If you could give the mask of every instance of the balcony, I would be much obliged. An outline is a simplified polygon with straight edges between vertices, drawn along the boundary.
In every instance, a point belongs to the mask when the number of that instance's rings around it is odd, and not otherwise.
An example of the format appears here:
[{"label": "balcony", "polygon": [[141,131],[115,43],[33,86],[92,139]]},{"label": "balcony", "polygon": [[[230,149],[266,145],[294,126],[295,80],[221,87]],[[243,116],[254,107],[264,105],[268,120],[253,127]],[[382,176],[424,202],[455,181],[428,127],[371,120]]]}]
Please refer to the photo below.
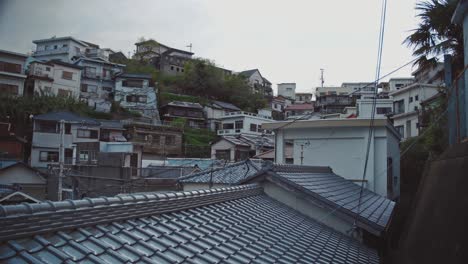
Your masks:
[{"label": "balcony", "polygon": [[63,48],[51,49],[45,50],[41,50],[33,52],[33,56],[41,56],[45,55],[60,54],[67,53],[69,52],[69,48],[67,47],[61,47]]},{"label": "balcony", "polygon": [[223,115],[223,117],[233,117],[248,116],[261,118],[266,119],[272,120],[272,118],[267,116],[260,115],[253,113],[241,111],[236,111],[238,112],[228,112]]}]

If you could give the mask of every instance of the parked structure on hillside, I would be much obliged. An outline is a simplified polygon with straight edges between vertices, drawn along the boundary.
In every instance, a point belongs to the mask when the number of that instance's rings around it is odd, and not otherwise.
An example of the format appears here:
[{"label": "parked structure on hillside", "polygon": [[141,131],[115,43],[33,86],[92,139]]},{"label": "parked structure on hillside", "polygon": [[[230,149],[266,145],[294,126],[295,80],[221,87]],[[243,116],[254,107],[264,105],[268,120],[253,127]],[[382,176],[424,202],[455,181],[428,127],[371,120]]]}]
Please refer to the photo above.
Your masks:
[{"label": "parked structure on hillside", "polygon": [[221,124],[221,129],[218,130],[218,135],[230,135],[249,134],[256,135],[271,134],[272,132],[262,128],[262,123],[271,122],[273,118],[266,116],[262,116],[257,114],[246,112],[241,111],[239,112],[230,112],[226,113],[220,118]]},{"label": "parked structure on hillside", "polygon": [[161,107],[161,112],[164,122],[171,122],[181,120],[185,122],[185,124],[178,124],[181,125],[186,125],[192,128],[205,128],[207,127],[206,123],[206,119],[204,115],[203,108],[199,103],[195,103],[178,101],[173,101]]},{"label": "parked structure on hillside", "polygon": [[208,128],[213,131],[217,131],[217,130],[221,129],[222,125],[221,123],[221,119],[226,113],[235,112],[241,111],[242,110],[238,107],[232,104],[226,102],[216,101],[212,101],[210,105],[205,105],[203,109],[206,117],[207,118]]},{"label": "parked structure on hillside", "polygon": [[160,71],[166,74],[173,75],[180,74],[184,72],[184,66],[187,61],[191,60],[194,53],[178,49],[173,48],[160,43],[154,40],[150,39],[135,43],[136,47],[136,51],[134,57],[139,60],[145,60],[149,61]]},{"label": "parked structure on hillside", "polygon": [[[294,164],[300,165],[304,164],[318,166],[329,166],[338,174],[349,180],[358,182],[362,181],[364,162],[369,133],[369,119],[327,119],[323,120],[300,120],[284,127],[285,122],[266,123],[262,126],[268,129],[275,129],[276,163],[285,163],[284,148],[286,142],[294,142]],[[367,189],[392,199],[399,196],[400,177],[400,167],[399,134],[387,119],[375,119],[374,124],[374,132],[372,136],[370,153],[364,185]]]},{"label": "parked structure on hillside", "polygon": [[115,80],[115,90],[114,101],[119,103],[120,106],[131,111],[138,112],[144,117],[159,121],[159,113],[157,105],[157,99],[155,87],[152,87],[151,79],[151,75],[145,74],[129,74],[127,73],[118,75]]},{"label": "parked structure on hillside", "polygon": [[281,96],[287,98],[291,100],[295,100],[296,98],[296,83],[279,83],[278,85],[277,83],[278,96]]},{"label": "parked structure on hillside", "polygon": [[4,50],[0,50],[0,95],[23,95],[24,89],[24,83],[26,78],[25,71],[25,62],[28,56],[23,54]]},{"label": "parked structure on hillside", "polygon": [[24,95],[30,96],[39,95],[50,95],[64,97],[71,97],[77,100],[80,96],[81,74],[81,67],[72,64],[57,60],[53,60],[45,62],[36,60],[30,63],[27,74],[28,76],[26,82]]},{"label": "parked structure on hillside", "polygon": [[240,72],[239,74],[245,78],[250,86],[253,93],[260,94],[266,97],[270,97],[273,96],[273,91],[271,85],[272,85],[270,81],[269,81],[264,77],[262,75],[258,69],[251,69],[253,70],[248,70]]},{"label": "parked structure on hillside", "polygon": [[393,98],[394,104],[394,115],[391,117],[394,122],[394,126],[398,131],[403,139],[405,139],[419,135],[419,126],[418,122],[419,112],[421,108],[420,102],[425,100],[437,94],[439,90],[439,86],[430,84],[423,84],[416,83],[406,86],[389,94]]}]

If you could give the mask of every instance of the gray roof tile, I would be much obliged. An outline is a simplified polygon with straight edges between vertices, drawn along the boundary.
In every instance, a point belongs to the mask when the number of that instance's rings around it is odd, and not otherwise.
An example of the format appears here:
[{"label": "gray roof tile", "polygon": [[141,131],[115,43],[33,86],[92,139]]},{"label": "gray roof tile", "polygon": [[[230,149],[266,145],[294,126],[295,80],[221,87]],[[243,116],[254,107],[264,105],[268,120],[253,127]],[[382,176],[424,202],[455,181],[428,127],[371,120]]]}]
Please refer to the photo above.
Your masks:
[{"label": "gray roof tile", "polygon": [[[14,230],[14,236],[4,230],[0,230],[0,263],[57,263],[62,262],[101,263],[105,262],[112,263],[248,263],[378,263],[379,259],[376,251],[368,248],[356,241],[325,226],[266,196],[258,184],[168,195],[154,195],[147,197],[140,195],[133,195],[125,199],[109,199],[109,204],[104,204],[99,199],[83,202],[54,203],[40,206],[6,206],[1,208],[0,224],[10,230]],[[20,224],[25,223],[36,226],[30,219],[32,215],[43,221],[37,230],[28,234],[28,227]],[[65,216],[71,216],[64,227],[61,223],[54,225],[56,221]],[[73,224],[81,218],[81,227]],[[169,210],[165,205],[170,203],[173,209]],[[186,201],[190,201],[190,206],[183,205]],[[123,216],[123,213],[130,210],[129,214]]]},{"label": "gray roof tile", "polygon": [[259,166],[248,160],[243,161],[228,165],[224,167],[218,168],[212,170],[208,169],[198,173],[179,178],[179,182],[184,183],[208,183],[227,184],[236,185],[241,181],[258,173],[260,170]]}]

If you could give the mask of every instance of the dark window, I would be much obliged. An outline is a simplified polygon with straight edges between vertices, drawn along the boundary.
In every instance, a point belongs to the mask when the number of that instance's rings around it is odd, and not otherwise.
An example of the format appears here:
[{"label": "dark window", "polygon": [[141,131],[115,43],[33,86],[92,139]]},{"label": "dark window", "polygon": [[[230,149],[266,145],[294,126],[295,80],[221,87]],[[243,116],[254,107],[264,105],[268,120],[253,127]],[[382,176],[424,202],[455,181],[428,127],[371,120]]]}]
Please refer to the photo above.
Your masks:
[{"label": "dark window", "polygon": [[77,137],[80,138],[90,138],[97,139],[98,137],[98,131],[96,130],[90,130],[82,129],[78,129],[77,132]]},{"label": "dark window", "polygon": [[410,103],[413,102],[413,97],[409,97],[409,101]]},{"label": "dark window", "polygon": [[62,89],[59,88],[58,90],[58,94],[56,94],[60,97],[68,97],[72,96],[72,92],[68,90]]},{"label": "dark window", "polygon": [[96,68],[94,67],[85,67],[85,69],[84,73],[86,77],[88,77],[95,78],[96,76]]},{"label": "dark window", "polygon": [[232,123],[224,123],[223,125],[223,129],[234,129],[234,124]]},{"label": "dark window", "polygon": [[79,154],[79,161],[89,161],[89,151],[80,151]]},{"label": "dark window", "polygon": [[417,101],[419,100],[419,96],[417,95],[415,95],[414,100]]},{"label": "dark window", "polygon": [[0,92],[1,94],[5,94],[18,95],[18,87],[17,85],[13,85],[9,84],[0,83]]},{"label": "dark window", "polygon": [[87,92],[87,84],[81,84],[81,88],[80,91],[83,92]]},{"label": "dark window", "polygon": [[230,151],[229,149],[227,150],[216,150],[216,159],[221,160],[230,160]]},{"label": "dark window", "polygon": [[401,137],[405,136],[404,135],[404,126],[402,125],[400,126],[395,126],[395,128]]},{"label": "dark window", "polygon": [[173,115],[178,116],[184,116],[186,115],[186,111],[181,109],[173,109],[172,112]]},{"label": "dark window", "polygon": [[390,107],[377,107],[377,114],[386,114],[391,112],[392,110],[392,108]]},{"label": "dark window", "polygon": [[193,111],[188,111],[187,114],[189,117],[197,117],[201,118],[203,117],[203,113],[201,112],[195,111],[191,112]]},{"label": "dark window", "polygon": [[235,121],[235,129],[243,129],[243,121]]},{"label": "dark window", "polygon": [[50,71],[52,69],[50,67],[46,67],[46,71]]},{"label": "dark window", "polygon": [[41,151],[40,154],[39,161],[44,162],[58,162],[59,160],[59,152],[53,151]]},{"label": "dark window", "polygon": [[250,131],[255,132],[257,132],[257,125],[255,124],[250,124]]},{"label": "dark window", "polygon": [[394,104],[394,110],[395,114],[400,114],[405,112],[404,100],[402,99],[403,100],[395,101]]},{"label": "dark window", "polygon": [[138,96],[138,102],[141,103],[146,103],[147,101],[147,96]]},{"label": "dark window", "polygon": [[143,80],[125,80],[123,81],[122,82],[122,86],[127,87],[142,88],[143,86]]},{"label": "dark window", "polygon": [[166,136],[165,139],[165,144],[168,145],[175,145],[175,136],[171,135],[170,136]]},{"label": "dark window", "polygon": [[51,121],[38,121],[36,122],[35,131],[45,133],[56,133],[60,132],[58,130],[57,122]]},{"label": "dark window", "polygon": [[111,92],[112,92],[113,88],[111,87],[104,87],[102,88],[104,91]]}]

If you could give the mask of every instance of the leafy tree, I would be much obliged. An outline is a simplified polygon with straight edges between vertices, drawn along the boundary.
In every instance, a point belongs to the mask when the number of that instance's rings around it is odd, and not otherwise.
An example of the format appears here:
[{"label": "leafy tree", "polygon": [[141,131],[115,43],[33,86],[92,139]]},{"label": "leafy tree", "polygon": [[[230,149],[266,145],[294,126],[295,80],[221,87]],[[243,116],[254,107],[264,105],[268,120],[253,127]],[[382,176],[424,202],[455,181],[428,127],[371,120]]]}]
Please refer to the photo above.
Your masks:
[{"label": "leafy tree", "polygon": [[434,66],[437,61],[436,56],[446,53],[453,54],[453,59],[454,74],[463,69],[463,40],[462,29],[460,25],[455,25],[450,22],[458,1],[440,0],[425,0],[417,3],[416,8],[419,12],[418,16],[421,20],[419,24],[418,28],[414,29],[412,34],[407,37],[403,42],[413,49],[413,55],[419,58],[416,63],[423,68]]}]

